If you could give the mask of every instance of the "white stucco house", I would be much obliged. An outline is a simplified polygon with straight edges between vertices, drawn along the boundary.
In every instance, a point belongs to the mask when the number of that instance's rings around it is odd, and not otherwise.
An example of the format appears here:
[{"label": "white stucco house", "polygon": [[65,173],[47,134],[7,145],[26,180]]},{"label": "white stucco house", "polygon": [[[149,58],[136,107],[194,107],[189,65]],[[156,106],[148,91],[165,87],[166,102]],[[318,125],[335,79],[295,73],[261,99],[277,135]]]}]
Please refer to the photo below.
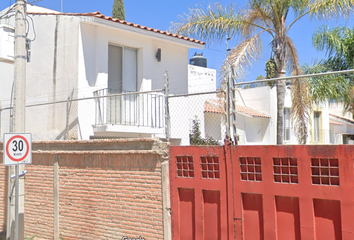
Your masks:
[{"label": "white stucco house", "polygon": [[[201,91],[215,90],[216,70],[188,65],[188,52],[190,48],[203,49],[205,43],[200,41],[105,16],[98,12],[90,13],[62,13],[28,4],[28,16],[34,21],[29,21],[30,59],[27,65],[27,98],[26,131],[31,132],[34,140],[45,139],[86,139],[103,136],[118,137],[135,137],[164,136],[165,131],[164,114],[165,114],[163,92],[165,83],[164,72],[168,70],[170,94],[184,94]],[[13,57],[14,17],[0,19],[0,95],[1,109],[8,109],[11,105],[14,66]],[[1,111],[1,132],[9,131],[11,116],[10,111]],[[188,135],[172,132],[170,136],[186,143]],[[178,109],[172,106],[181,104],[171,102],[171,120]],[[66,100],[92,98],[91,100],[70,102]],[[115,94],[126,94],[107,98],[97,98]],[[171,121],[171,125],[186,124]],[[195,111],[202,116],[204,109]],[[144,94],[129,94],[133,92],[144,92]],[[204,75],[202,83],[199,75]],[[39,105],[51,102],[56,104]],[[6,9],[0,13],[5,13]]]},{"label": "white stucco house", "polygon": [[336,144],[354,144],[354,124],[353,115],[350,113],[343,113],[343,108],[342,104],[331,104],[330,106],[329,104],[329,108],[330,114],[329,112],[330,134],[330,142]]},{"label": "white stucco house", "polygon": [[[263,114],[263,118],[256,114],[243,115],[244,110],[238,107],[237,112],[236,124],[237,128],[237,134],[239,138],[239,144],[247,145],[258,144],[276,144],[276,115],[277,107],[276,89],[265,86],[237,90],[237,104]],[[354,144],[354,122],[352,118],[349,114],[343,114],[343,108],[341,104],[333,104],[323,103],[318,105],[314,104],[310,114],[310,120],[308,123],[308,135],[307,144]],[[285,96],[284,123],[284,130],[283,134],[284,138],[284,144],[298,144],[296,136],[293,130],[290,117],[291,105],[291,87],[287,87]]]}]

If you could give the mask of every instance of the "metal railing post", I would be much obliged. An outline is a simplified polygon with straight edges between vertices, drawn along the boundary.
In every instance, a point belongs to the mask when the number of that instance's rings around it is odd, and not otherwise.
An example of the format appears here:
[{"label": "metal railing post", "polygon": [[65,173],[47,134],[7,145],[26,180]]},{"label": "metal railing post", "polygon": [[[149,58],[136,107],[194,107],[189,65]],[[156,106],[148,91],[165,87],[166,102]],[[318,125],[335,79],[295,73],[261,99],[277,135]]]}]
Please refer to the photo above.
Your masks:
[{"label": "metal railing post", "polygon": [[168,70],[166,70],[164,75],[165,81],[165,127],[166,141],[169,142],[170,140],[170,121],[169,104],[169,81]]}]

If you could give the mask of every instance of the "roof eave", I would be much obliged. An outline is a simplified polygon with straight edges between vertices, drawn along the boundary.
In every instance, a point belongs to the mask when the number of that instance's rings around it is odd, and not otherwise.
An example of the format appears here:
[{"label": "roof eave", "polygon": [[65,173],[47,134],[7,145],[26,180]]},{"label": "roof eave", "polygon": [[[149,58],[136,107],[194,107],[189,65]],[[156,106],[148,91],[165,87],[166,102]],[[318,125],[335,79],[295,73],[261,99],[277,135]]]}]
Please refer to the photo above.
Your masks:
[{"label": "roof eave", "polygon": [[250,115],[240,111],[235,111],[235,113],[245,116],[252,118],[261,118],[270,119],[270,117],[266,116],[260,116]]},{"label": "roof eave", "polygon": [[90,16],[88,17],[86,16],[82,18],[84,22],[88,22],[106,26],[124,30],[141,34],[149,36],[155,38],[173,42],[182,45],[186,46],[190,48],[204,49],[204,47],[205,43],[201,43],[193,42],[189,40],[179,38],[172,36],[170,36],[156,32],[155,32],[145,29],[134,27],[120,23],[113,22],[106,19],[99,18],[94,16]]}]

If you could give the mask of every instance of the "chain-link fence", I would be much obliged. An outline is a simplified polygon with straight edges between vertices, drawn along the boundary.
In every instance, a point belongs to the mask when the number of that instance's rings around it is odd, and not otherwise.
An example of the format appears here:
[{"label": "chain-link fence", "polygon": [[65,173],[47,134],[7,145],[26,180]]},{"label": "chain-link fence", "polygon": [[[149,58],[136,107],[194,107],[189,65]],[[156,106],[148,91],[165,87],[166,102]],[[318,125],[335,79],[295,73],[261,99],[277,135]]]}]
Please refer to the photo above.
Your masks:
[{"label": "chain-link fence", "polygon": [[223,92],[217,91],[215,92],[201,93],[182,95],[169,96],[169,105],[171,121],[170,127],[171,131],[170,140],[172,144],[179,145],[209,145],[222,144],[226,131],[224,108],[224,101],[222,95]]},{"label": "chain-link fence", "polygon": [[[181,95],[167,95],[164,90],[130,93],[117,93],[108,89],[103,89],[94,92],[90,98],[73,99],[70,97],[66,100],[53,102],[30,104],[26,105],[26,132],[31,132],[33,140],[61,140],[109,138],[130,138],[155,137],[166,139],[166,133],[170,132],[169,137],[172,144],[181,145],[198,144],[222,144],[225,133],[224,103],[222,99],[222,92],[218,91],[212,92]],[[1,134],[11,131],[13,116],[11,107],[7,107],[0,110],[1,126],[0,125]],[[169,103],[169,111],[166,113],[166,98]],[[169,114],[170,121],[166,128],[166,118]]]},{"label": "chain-link fence", "polygon": [[[222,144],[225,132],[224,104],[222,98],[222,92],[214,92],[180,95],[166,95],[165,90],[129,93],[116,93],[108,89],[104,89],[93,92],[90,98],[72,99],[70,96],[67,100],[52,102],[30,104],[26,105],[26,132],[31,132],[33,140],[51,140],[113,138],[128,138],[155,137],[166,139],[166,133],[170,132],[169,137],[172,144],[181,145],[198,144]],[[1,127],[1,138],[3,133],[10,132],[13,120],[12,107],[8,107],[0,109]],[[171,120],[166,128],[166,118],[169,114]],[[166,98],[169,103],[169,111],[166,113]]]}]

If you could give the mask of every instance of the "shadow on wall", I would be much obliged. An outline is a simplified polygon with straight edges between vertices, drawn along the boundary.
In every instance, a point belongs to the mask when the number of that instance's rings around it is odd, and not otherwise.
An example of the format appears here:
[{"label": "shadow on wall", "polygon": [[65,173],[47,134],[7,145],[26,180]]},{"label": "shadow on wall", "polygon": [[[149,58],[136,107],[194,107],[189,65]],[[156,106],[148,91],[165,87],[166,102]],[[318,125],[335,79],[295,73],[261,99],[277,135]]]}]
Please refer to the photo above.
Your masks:
[{"label": "shadow on wall", "polygon": [[[156,154],[148,153],[139,153],[139,151],[122,151],[118,154],[117,151],[94,151],[90,152],[73,154],[69,152],[64,154],[58,155],[59,159],[59,165],[60,167],[80,169],[97,168],[110,170],[129,171],[138,171],[155,172],[159,164],[160,160],[160,155]],[[53,166],[54,160],[55,155],[51,154],[33,154],[32,165]]]},{"label": "shadow on wall", "polygon": [[[78,132],[80,132],[80,127],[79,122],[77,117],[76,119],[69,124],[68,129],[64,129],[59,133],[55,139],[56,140],[77,140],[78,138]],[[67,139],[65,139],[66,134],[68,135]],[[74,130],[79,130],[77,131],[71,132]]]},{"label": "shadow on wall", "polygon": [[92,87],[96,85],[96,81],[98,76],[97,65],[96,58],[97,60],[96,51],[96,46],[95,37],[93,37],[95,34],[96,28],[97,27],[84,24],[81,24],[81,29],[82,47],[83,55],[84,59],[86,79],[89,86]]}]

